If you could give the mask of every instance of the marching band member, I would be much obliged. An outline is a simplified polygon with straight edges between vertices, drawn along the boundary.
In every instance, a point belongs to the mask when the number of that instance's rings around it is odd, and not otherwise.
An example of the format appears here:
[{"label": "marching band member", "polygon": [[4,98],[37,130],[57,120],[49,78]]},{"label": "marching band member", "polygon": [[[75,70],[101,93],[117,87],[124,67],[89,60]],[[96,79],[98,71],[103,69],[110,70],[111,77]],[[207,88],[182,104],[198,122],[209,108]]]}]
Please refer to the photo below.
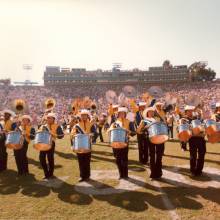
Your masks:
[{"label": "marching band member", "polygon": [[[84,109],[79,113],[80,115],[80,120],[73,128],[71,132],[71,139],[72,139],[74,135],[81,133],[82,134],[93,134],[97,131],[96,130],[94,126],[93,123],[90,122],[90,118],[89,117],[90,113],[88,110]],[[79,182],[86,181],[88,181],[90,177],[90,166],[91,156],[91,152],[87,152],[89,153],[77,153],[78,160],[80,172],[80,177]]]},{"label": "marching band member", "polygon": [[220,102],[217,102],[215,106],[215,110],[213,115],[212,116],[212,120],[213,118],[216,122],[220,122]]},{"label": "marching band member", "polygon": [[16,126],[17,127],[16,123],[13,122],[11,118],[15,116],[15,113],[12,111],[7,109],[3,111],[4,117],[4,119],[1,125],[1,129],[2,128],[0,132],[1,133],[0,146],[0,172],[1,172],[7,169],[7,161],[8,155],[6,149],[5,143],[6,139],[6,136],[8,132],[15,130]]},{"label": "marching band member", "polygon": [[146,109],[145,110],[143,113],[144,121],[143,119],[137,129],[137,132],[140,133],[145,133],[146,137],[146,143],[149,147],[150,159],[150,169],[151,171],[150,178],[154,179],[159,178],[162,176],[162,158],[164,151],[164,144],[155,144],[151,143],[148,135],[148,131],[147,130],[150,124],[159,120],[161,120],[156,116],[155,115],[155,109],[154,107],[150,107]]},{"label": "marching band member", "polygon": [[[124,178],[122,179],[127,179],[128,177],[128,153],[129,137],[127,139],[127,146],[124,148],[113,148],[113,152],[114,156],[116,159],[116,163],[119,171],[119,175],[120,175],[119,179]],[[133,136],[136,134],[134,123],[130,122],[127,118],[126,120],[126,115],[128,111],[126,107],[119,107],[116,121],[111,124],[110,129],[112,129],[116,127],[121,127],[128,131],[128,136]]]},{"label": "marching band member", "polygon": [[93,134],[92,139],[92,143],[95,144],[97,139],[99,135],[97,130],[98,128],[98,117],[95,111],[94,110],[90,110],[90,121],[93,125],[94,129],[95,127],[95,132]]},{"label": "marching band member", "polygon": [[29,173],[28,166],[28,161],[27,154],[28,146],[31,140],[33,140],[35,136],[35,129],[31,126],[32,118],[28,115],[23,115],[21,118],[21,125],[19,128],[24,138],[24,140],[22,148],[17,150],[14,150],[15,159],[18,171],[18,175],[26,175]]},{"label": "marching band member", "polygon": [[111,103],[108,110],[108,114],[110,118],[111,116],[111,120],[110,124],[111,124],[116,121],[117,117],[117,114],[119,106],[118,104],[112,105]]},{"label": "marching band member", "polygon": [[69,128],[69,132],[70,134],[74,126],[78,123],[79,119],[77,116],[78,115],[72,115],[72,113],[69,117],[68,122]]},{"label": "marching band member", "polygon": [[[137,133],[138,148],[139,152],[139,162],[143,164],[147,164],[148,160],[149,149],[147,143],[146,139],[146,135],[145,134],[141,132],[142,133]],[[143,111],[145,110],[146,106],[146,102],[139,102],[138,107],[138,111],[136,113],[136,118],[135,123],[136,121],[136,126],[139,126],[141,121],[143,120]]]},{"label": "marching band member", "polygon": [[[175,116],[177,124],[178,124],[182,121],[180,119],[185,117],[185,113],[186,111],[184,108],[184,112],[181,112],[179,107],[177,105],[175,108]],[[180,144],[182,152],[183,151],[187,151],[187,142],[185,142],[181,141]]]},{"label": "marching band member", "polygon": [[[50,133],[52,137],[52,144],[51,149],[50,149],[47,151],[40,151],[39,159],[45,175],[44,179],[46,179],[53,178],[54,168],[54,160],[55,142],[56,138],[61,139],[65,136],[64,135],[62,128],[57,124],[55,122],[57,118],[55,113],[49,113],[48,112],[47,117],[46,125],[42,125],[39,130],[47,129]],[[48,165],[46,161],[46,160],[46,156],[48,160]]]},{"label": "marching band member", "polygon": [[171,139],[173,139],[173,131],[174,117],[173,113],[170,111],[171,112],[167,112],[166,117],[167,121],[168,133]]},{"label": "marching band member", "polygon": [[105,125],[107,121],[107,115],[104,113],[102,113],[100,118],[98,120],[98,129],[100,140],[100,142],[104,142],[102,131],[102,130]]},{"label": "marching band member", "polygon": [[[206,142],[204,136],[205,136],[204,132],[199,133],[198,135],[192,134],[192,136],[189,140],[190,161],[190,170],[193,176],[200,176],[202,173],[203,168],[204,164],[204,160],[206,151]],[[185,108],[185,117],[182,118],[181,121],[182,122],[186,121],[191,124],[192,120],[197,119],[202,120],[202,118],[197,118],[199,117],[198,114],[196,114],[194,106],[190,106],[186,105]]]},{"label": "marching band member", "polygon": [[166,123],[166,114],[162,107],[163,107],[164,103],[160,102],[156,102],[154,105],[155,111],[154,117],[158,119],[156,120],[159,121]]}]

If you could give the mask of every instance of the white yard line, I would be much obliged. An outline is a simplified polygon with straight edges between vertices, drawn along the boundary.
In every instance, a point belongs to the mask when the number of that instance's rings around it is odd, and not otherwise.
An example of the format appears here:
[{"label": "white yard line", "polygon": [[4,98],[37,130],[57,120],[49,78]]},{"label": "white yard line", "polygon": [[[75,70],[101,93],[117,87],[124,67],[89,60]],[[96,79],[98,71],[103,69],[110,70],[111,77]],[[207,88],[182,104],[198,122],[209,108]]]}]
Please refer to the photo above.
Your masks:
[{"label": "white yard line", "polygon": [[[165,206],[167,209],[170,216],[172,220],[180,220],[181,218],[177,213],[175,210],[174,206],[173,205],[169,199],[166,193],[161,187],[160,183],[158,181],[154,180],[151,182],[153,186],[155,186],[162,195],[161,196]],[[146,168],[148,175],[150,172],[149,168]]]}]

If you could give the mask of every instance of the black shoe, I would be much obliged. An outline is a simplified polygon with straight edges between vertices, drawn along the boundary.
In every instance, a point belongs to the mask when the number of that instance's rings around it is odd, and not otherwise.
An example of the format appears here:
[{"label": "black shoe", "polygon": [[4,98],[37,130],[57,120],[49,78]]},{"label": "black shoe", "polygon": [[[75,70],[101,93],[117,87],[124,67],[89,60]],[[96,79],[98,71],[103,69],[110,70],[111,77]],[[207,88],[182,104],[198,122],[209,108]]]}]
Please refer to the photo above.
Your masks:
[{"label": "black shoe", "polygon": [[130,177],[126,176],[122,178],[125,180],[128,180],[129,178]]},{"label": "black shoe", "polygon": [[90,177],[84,179],[85,182],[89,182],[90,181]]},{"label": "black shoe", "polygon": [[57,178],[53,175],[51,175],[47,178],[50,179],[54,179]]},{"label": "black shoe", "polygon": [[78,182],[84,182],[86,180],[83,178],[79,178]]}]

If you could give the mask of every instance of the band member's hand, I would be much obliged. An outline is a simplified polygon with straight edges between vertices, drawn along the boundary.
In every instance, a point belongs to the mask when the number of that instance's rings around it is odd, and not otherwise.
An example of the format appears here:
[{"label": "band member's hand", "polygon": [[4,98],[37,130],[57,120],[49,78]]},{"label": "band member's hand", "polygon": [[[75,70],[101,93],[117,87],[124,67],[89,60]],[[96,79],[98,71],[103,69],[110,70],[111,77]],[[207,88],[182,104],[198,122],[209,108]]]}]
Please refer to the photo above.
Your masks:
[{"label": "band member's hand", "polygon": [[51,136],[55,138],[56,138],[57,135],[55,133],[51,132],[50,131]]}]

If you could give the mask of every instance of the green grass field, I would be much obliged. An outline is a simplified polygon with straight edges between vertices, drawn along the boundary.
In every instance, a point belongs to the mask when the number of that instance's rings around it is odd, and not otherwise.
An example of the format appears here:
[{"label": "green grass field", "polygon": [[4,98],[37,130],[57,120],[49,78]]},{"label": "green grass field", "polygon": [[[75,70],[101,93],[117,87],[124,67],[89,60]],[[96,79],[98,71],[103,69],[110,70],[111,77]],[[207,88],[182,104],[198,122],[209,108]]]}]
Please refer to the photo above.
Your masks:
[{"label": "green grass field", "polygon": [[[17,178],[15,162],[13,152],[8,150],[9,156],[8,170],[0,174],[0,219],[72,219],[76,220],[101,219],[184,219],[220,219],[220,144],[207,144],[207,151],[205,165],[204,175],[196,178],[192,178],[189,172],[189,152],[183,152],[181,151],[179,142],[167,142],[165,148],[165,155],[163,158],[163,178],[159,181],[152,181],[149,177],[149,166],[143,167],[138,161],[138,152],[135,140],[131,143],[129,153],[129,167],[131,179],[127,181],[120,182],[117,178],[117,168],[112,154],[112,150],[107,143],[102,144],[98,143],[93,146],[91,169],[94,171],[91,177],[93,180],[89,183],[78,183],[79,174],[78,163],[75,155],[71,152],[69,138],[67,135],[63,140],[56,141],[55,165],[56,163],[55,175],[58,179],[48,183],[42,182],[43,172],[39,164],[38,153],[30,144],[28,154],[30,163],[29,168],[32,175],[25,177]],[[97,174],[98,171],[102,172]]]}]

